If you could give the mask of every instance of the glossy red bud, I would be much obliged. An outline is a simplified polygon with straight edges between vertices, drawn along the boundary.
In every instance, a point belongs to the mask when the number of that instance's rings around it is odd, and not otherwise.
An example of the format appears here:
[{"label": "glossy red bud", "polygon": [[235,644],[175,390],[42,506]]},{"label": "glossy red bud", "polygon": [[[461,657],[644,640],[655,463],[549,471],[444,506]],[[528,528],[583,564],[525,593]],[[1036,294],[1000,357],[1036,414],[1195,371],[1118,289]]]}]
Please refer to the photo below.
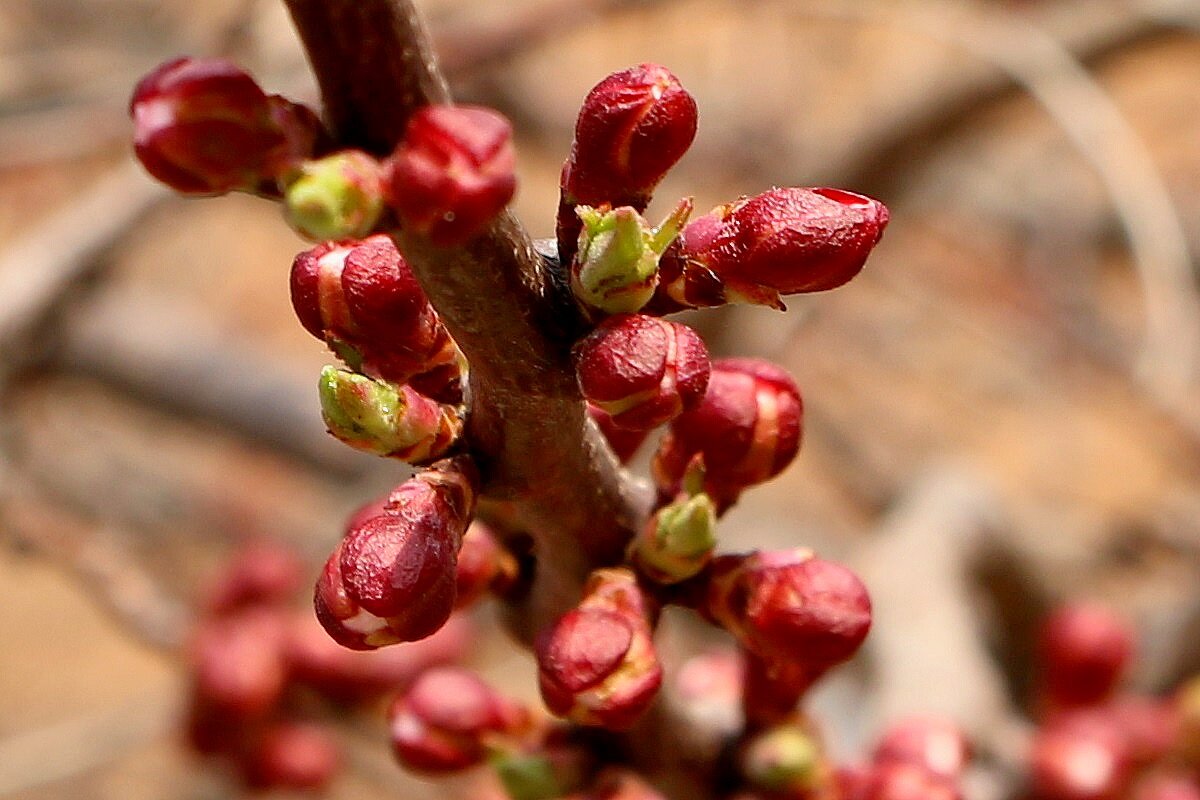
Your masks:
[{"label": "glossy red bud", "polygon": [[274,181],[293,161],[309,156],[320,131],[314,115],[280,98],[268,97],[250,76],[226,60],[181,58],[161,65],[138,83],[129,105],[134,124],[134,145],[138,158],[152,176],[178,191],[193,194],[218,194],[238,189],[274,191]]},{"label": "glossy red bud", "polygon": [[1076,602],[1059,608],[1044,623],[1039,636],[1038,651],[1044,700],[1052,707],[1067,708],[1095,704],[1110,697],[1129,668],[1134,652],[1134,634],[1128,623],[1118,615],[1103,606]]},{"label": "glossy red bud", "polygon": [[388,163],[385,189],[389,203],[407,230],[427,237],[437,245],[458,245],[471,239],[504,210],[516,192],[515,161],[510,122],[492,109],[469,106],[427,106],[414,114],[409,123],[404,139]]},{"label": "glossy red bud", "polygon": [[620,314],[608,318],[578,344],[575,354],[578,381],[584,397],[607,413],[616,427],[637,430],[647,430],[673,419],[686,409],[694,408],[705,395],[710,369],[707,349],[698,334],[686,325],[640,314]]},{"label": "glossy red bud", "polygon": [[705,471],[704,489],[722,509],[733,503],[743,489],[774,477],[791,462],[799,450],[802,434],[803,408],[799,391],[791,377],[782,368],[761,359],[731,358],[713,362],[705,395],[697,406],[679,415],[662,441],[653,464],[655,479],[663,496],[672,497],[679,491],[680,483],[694,456],[702,454]]},{"label": "glossy red bud", "polygon": [[390,708],[388,716],[394,753],[403,766],[418,772],[434,774],[458,771],[481,763],[487,755],[489,742],[501,734],[520,730],[528,721],[526,712],[503,698],[470,671],[455,667],[441,667],[426,671]]},{"label": "glossy red bud", "polygon": [[649,435],[650,430],[631,430],[618,427],[612,420],[611,416],[593,403],[587,403],[588,414],[595,423],[621,463],[626,463],[633,457]]}]

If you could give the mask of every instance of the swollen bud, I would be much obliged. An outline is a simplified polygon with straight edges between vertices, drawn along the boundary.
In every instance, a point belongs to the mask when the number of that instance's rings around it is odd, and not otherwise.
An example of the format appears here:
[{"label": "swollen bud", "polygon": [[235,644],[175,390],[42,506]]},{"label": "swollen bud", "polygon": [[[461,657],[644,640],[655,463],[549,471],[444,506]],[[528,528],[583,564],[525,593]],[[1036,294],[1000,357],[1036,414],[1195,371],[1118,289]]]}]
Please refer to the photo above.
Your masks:
[{"label": "swollen bud", "polygon": [[1101,606],[1078,603],[1064,606],[1053,613],[1044,623],[1039,639],[1042,690],[1048,703],[1054,708],[1068,708],[1096,704],[1111,697],[1128,668],[1133,657],[1134,635],[1127,622],[1111,611]]},{"label": "swollen bud", "polygon": [[461,459],[437,464],[394,489],[383,514],[366,519],[352,529],[334,551],[317,582],[314,600],[318,619],[336,642],[353,649],[372,649],[389,644],[426,638],[444,625],[454,607],[456,583],[456,556],[475,506],[474,470]]},{"label": "swollen bud", "polygon": [[731,302],[746,302],[782,308],[781,295],[822,291],[838,287],[857,275],[888,224],[889,212],[882,203],[861,195],[835,189],[778,188],[719,207],[685,228],[670,256],[663,261],[659,292],[679,307],[699,307]]},{"label": "swollen bud", "polygon": [[648,62],[610,75],[589,91],[578,116],[571,153],[563,167],[557,237],[563,262],[572,260],[580,223],[573,210],[576,205],[632,206],[637,212],[644,209],[659,181],[689,148],[697,130],[696,102],[667,68]]},{"label": "swollen bud", "polygon": [[622,314],[607,319],[576,346],[575,359],[579,386],[585,398],[607,413],[616,427],[637,430],[647,430],[675,418],[686,409],[695,407],[704,395],[709,378],[710,367],[707,349],[698,334],[686,325],[644,315]]},{"label": "swollen bud", "polygon": [[374,158],[361,151],[348,150],[301,164],[284,189],[285,214],[288,224],[303,236],[317,241],[357,239],[367,236],[374,228],[383,210],[381,166]]},{"label": "swollen bud", "polygon": [[786,791],[800,794],[815,790],[822,783],[827,767],[819,743],[811,732],[796,723],[779,725],[761,732],[748,741],[741,754],[742,771],[750,782],[759,788],[771,791]]},{"label": "swollen bud", "polygon": [[423,396],[407,385],[399,386],[328,366],[322,370],[319,386],[322,416],[331,434],[353,448],[376,455],[396,458],[413,464],[442,456],[462,432],[463,421],[454,406],[440,404]]},{"label": "swollen bud", "polygon": [[658,226],[653,228],[633,207],[623,206],[613,209],[579,206],[576,210],[582,224],[577,253],[571,267],[571,288],[576,298],[585,308],[608,314],[636,312],[653,297],[658,281],[659,260],[682,228],[693,206],[689,198],[680,202],[671,215]]},{"label": "swollen bud", "polygon": [[320,134],[320,122],[310,110],[277,97],[269,97],[248,74],[226,60],[181,58],[162,64],[139,82],[130,101],[130,112],[135,126],[134,143],[137,157],[152,176],[179,192],[194,194],[219,194],[235,190],[275,192],[275,180],[293,163],[310,155]]},{"label": "swollen bud", "polygon": [[848,568],[814,556],[809,550],[755,552],[747,555],[723,556],[714,562],[704,608],[706,613],[735,637],[747,649],[771,664],[791,664],[815,677],[853,656],[865,638],[871,625],[871,603],[864,584]]},{"label": "swollen bud", "polygon": [[427,237],[435,244],[444,246],[461,244],[474,237],[506,207],[514,195],[516,186],[511,125],[504,117],[491,109],[469,106],[427,106],[416,112],[410,120],[405,137],[389,161],[385,185],[389,203],[407,230]]},{"label": "swollen bud", "polygon": [[502,697],[470,671],[456,667],[441,667],[428,670],[402,695],[394,702],[388,713],[393,749],[398,760],[408,769],[427,774],[447,773],[472,767],[483,762],[493,741],[506,733],[515,732],[527,724],[527,713]]},{"label": "swollen bud", "polygon": [[695,576],[708,564],[716,544],[717,509],[711,499],[702,492],[690,497],[682,497],[658,510],[634,543],[634,553],[638,567],[650,579],[663,584],[676,583]]},{"label": "swollen bud", "polygon": [[648,603],[631,572],[626,569],[604,569],[592,574],[581,603],[540,635],[535,647],[539,670],[539,684],[543,698],[550,711],[580,724],[622,730],[630,727],[652,702],[661,684],[662,674],[652,639]]},{"label": "swollen bud", "polygon": [[669,498],[675,494],[685,473],[696,456],[702,456],[705,472],[704,491],[712,497],[722,511],[735,502],[741,491],[775,476],[789,464],[798,452],[802,434],[802,404],[798,387],[781,367],[759,359],[734,358],[714,361],[704,397],[696,407],[679,414],[661,443],[653,463],[654,477],[661,493]]}]

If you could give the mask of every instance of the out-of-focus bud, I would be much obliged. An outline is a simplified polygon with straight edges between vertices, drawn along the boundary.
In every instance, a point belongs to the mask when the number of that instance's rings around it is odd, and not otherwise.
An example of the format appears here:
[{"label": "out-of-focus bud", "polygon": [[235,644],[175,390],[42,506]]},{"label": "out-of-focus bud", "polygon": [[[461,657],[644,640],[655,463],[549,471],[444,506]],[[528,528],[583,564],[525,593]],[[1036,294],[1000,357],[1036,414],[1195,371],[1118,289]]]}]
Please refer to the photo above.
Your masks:
[{"label": "out-of-focus bud", "polygon": [[[290,282],[292,304],[304,328],[323,341],[353,369],[401,385],[418,375],[450,367],[456,374],[460,368],[461,356],[409,267],[390,238],[378,234],[357,242],[326,242],[298,255],[293,262]],[[442,384],[456,378],[455,374],[443,376]]]},{"label": "out-of-focus bud", "polygon": [[438,403],[425,397],[407,385],[399,386],[329,366],[323,369],[319,386],[322,416],[331,434],[351,447],[376,455],[395,458],[412,463],[419,463],[442,456],[462,432],[463,421],[455,407]]},{"label": "out-of-focus bud", "polygon": [[1183,757],[1192,763],[1200,766],[1200,674],[1185,682],[1177,691],[1172,701],[1179,727],[1178,746]]},{"label": "out-of-focus bud", "polygon": [[588,413],[599,429],[621,463],[627,463],[636,453],[648,436],[650,430],[629,430],[618,427],[612,420],[611,416],[593,403],[588,402],[587,407]]},{"label": "out-of-focus bud", "polygon": [[1111,697],[1131,663],[1134,647],[1134,635],[1127,622],[1108,609],[1098,605],[1076,603],[1061,607],[1046,620],[1040,633],[1038,654],[1041,668],[1041,686],[1045,702],[1052,708],[1069,708],[1096,704]]},{"label": "out-of-focus bud", "polygon": [[1162,771],[1151,773],[1139,779],[1135,784],[1131,793],[1131,800],[1200,800],[1200,785],[1195,778],[1183,772]]},{"label": "out-of-focus bud", "polygon": [[962,775],[969,758],[969,750],[966,738],[960,727],[948,719],[932,717],[913,717],[893,724],[885,731],[874,751],[875,763],[901,762],[914,764],[923,768],[932,775],[954,782]]},{"label": "out-of-focus bud", "polygon": [[658,227],[653,227],[631,206],[623,206],[613,209],[581,206],[576,209],[582,224],[577,253],[571,267],[571,288],[577,300],[587,309],[609,314],[635,312],[653,297],[658,281],[658,261],[679,233],[692,209],[691,199],[681,201],[670,215]]},{"label": "out-of-focus bud", "polygon": [[645,575],[656,582],[666,584],[676,583],[695,576],[709,563],[716,544],[717,509],[715,505],[707,495],[701,492],[690,497],[682,497],[658,510],[647,523],[640,536],[635,540],[634,551],[637,564]]},{"label": "out-of-focus bud", "polygon": [[647,430],[675,418],[686,409],[695,407],[704,396],[710,370],[707,348],[697,333],[686,325],[644,315],[622,314],[607,319],[576,346],[575,359],[578,381],[584,397],[607,413],[615,426],[637,430]]},{"label": "out-of-focus bud", "polygon": [[341,766],[341,756],[336,743],[328,732],[318,726],[295,723],[280,723],[270,728],[250,751],[242,755],[240,765],[243,779],[248,787],[256,789],[278,789],[308,791],[320,791],[329,784]]},{"label": "out-of-focus bud", "polygon": [[252,608],[232,616],[213,618],[205,621],[196,631],[189,650],[189,660],[192,668],[194,702],[200,707],[211,711],[213,716],[232,722],[261,719],[270,713],[280,701],[286,680],[286,667],[284,658],[285,622],[275,610]]},{"label": "out-of-focus bud", "polygon": [[841,286],[859,273],[890,219],[887,207],[872,198],[836,189],[779,188],[714,209],[685,228],[676,247],[662,262],[659,292],[680,307],[697,307],[732,302],[747,302],[782,308],[781,295],[822,291]]},{"label": "out-of-focus bud", "polygon": [[714,563],[704,610],[746,648],[772,664],[795,664],[817,674],[853,656],[865,638],[871,625],[871,604],[866,588],[854,573],[840,565],[814,556],[809,550],[798,549],[719,557]]},{"label": "out-of-focus bud", "polygon": [[863,800],[961,800],[961,793],[955,783],[932,774],[915,764],[898,761],[875,765],[870,771],[856,798]]},{"label": "out-of-focus bud", "polygon": [[788,791],[802,794],[813,791],[828,778],[828,767],[819,743],[811,732],[795,723],[779,725],[756,734],[745,744],[740,758],[742,770],[749,781],[758,788],[770,791]]},{"label": "out-of-focus bud", "polygon": [[461,770],[482,763],[499,736],[519,731],[528,724],[528,713],[499,695],[473,673],[458,667],[441,667],[426,671],[391,707],[388,714],[393,749],[399,761],[407,768],[424,773],[443,773]]},{"label": "out-of-focus bud", "polygon": [[704,491],[712,497],[722,512],[728,508],[745,488],[765,481],[781,472],[796,456],[801,443],[803,409],[799,390],[788,374],[780,367],[760,359],[732,358],[713,362],[705,396],[695,408],[686,410],[675,419],[656,454],[652,467],[661,495],[671,497],[678,493],[680,482],[695,456],[702,455],[705,472]]},{"label": "out-of-focus bud", "polygon": [[650,608],[632,573],[626,569],[606,569],[593,572],[581,603],[540,635],[535,647],[539,670],[539,684],[543,698],[552,712],[580,724],[619,730],[629,728],[649,706],[661,685],[661,669],[653,643],[649,619]]},{"label": "out-of-focus bud", "polygon": [[689,148],[697,129],[696,103],[670,71],[660,65],[646,63],[612,74],[595,86],[584,99],[577,121],[571,153],[563,169],[557,235],[563,264],[572,261],[580,224],[573,210],[578,205],[630,206],[639,212],[646,207],[656,185]]},{"label": "out-of-focus bud", "polygon": [[1105,716],[1123,733],[1131,763],[1137,767],[1154,763],[1167,756],[1178,747],[1182,728],[1180,714],[1173,703],[1160,698],[1128,694],[1116,698],[1101,707],[1085,710]]},{"label": "out-of-focus bud", "polygon": [[668,698],[677,714],[687,721],[686,734],[710,735],[717,747],[723,746],[726,740],[742,730],[741,702],[744,683],[744,667],[741,657],[731,648],[700,653],[686,660],[680,667],[673,680],[667,683]]},{"label": "out-of-focus bud", "polygon": [[465,608],[472,605],[490,591],[502,592],[516,581],[519,569],[517,561],[499,542],[489,527],[477,519],[467,530],[458,556],[456,579],[456,608]]},{"label": "out-of-focus bud", "polygon": [[284,191],[285,214],[288,222],[299,234],[316,241],[359,239],[371,233],[380,217],[383,207],[381,164],[363,151],[347,150],[316,160],[303,162],[290,178]]},{"label": "out-of-focus bud", "polygon": [[492,109],[469,106],[427,106],[412,115],[403,141],[389,161],[385,185],[388,201],[407,230],[427,237],[436,245],[460,245],[475,236],[507,206],[516,191],[515,160],[510,122]]},{"label": "out-of-focus bud", "polygon": [[1035,734],[1030,750],[1030,787],[1037,800],[1115,800],[1121,796],[1129,776],[1129,760],[1124,736],[1112,722],[1093,714],[1068,714],[1058,716]]},{"label": "out-of-focus bud", "polygon": [[666,798],[649,785],[644,778],[628,770],[610,769],[604,772],[590,789],[582,795],[582,800],[666,800]]},{"label": "out-of-focus bud", "polygon": [[138,83],[129,105],[135,128],[134,143],[138,158],[152,176],[179,192],[194,194],[217,194],[238,190],[273,192],[275,179],[295,160],[309,156],[319,133],[319,123],[311,112],[279,98],[268,97],[249,75],[226,60],[181,58],[160,65]]},{"label": "out-of-focus bud", "polygon": [[426,638],[444,625],[454,606],[456,579],[456,555],[474,510],[476,476],[463,459],[456,459],[420,473],[394,490],[382,515],[368,519],[348,534],[334,551],[317,582],[314,601],[318,619],[334,640],[351,649],[371,649],[389,644]]},{"label": "out-of-focus bud", "polygon": [[539,736],[535,748],[499,749],[493,753],[490,762],[505,789],[508,800],[551,800],[564,797],[581,787],[588,776],[595,754],[578,743],[570,741],[570,733],[568,728],[554,727]]},{"label": "out-of-focus bud", "polygon": [[234,555],[209,584],[205,591],[202,606],[208,614],[219,616],[237,612],[256,605],[281,605],[290,601],[305,582],[305,567],[295,553],[280,543],[262,540],[248,543]]},{"label": "out-of-focus bud", "polygon": [[420,641],[367,652],[354,652],[335,643],[317,622],[312,613],[308,612],[298,616],[290,627],[286,650],[289,673],[295,681],[319,691],[323,696],[339,702],[354,703],[368,701],[407,687],[420,674],[430,667],[456,662],[467,654],[474,634],[473,627],[468,620],[459,615],[452,616],[446,624],[434,634]]}]

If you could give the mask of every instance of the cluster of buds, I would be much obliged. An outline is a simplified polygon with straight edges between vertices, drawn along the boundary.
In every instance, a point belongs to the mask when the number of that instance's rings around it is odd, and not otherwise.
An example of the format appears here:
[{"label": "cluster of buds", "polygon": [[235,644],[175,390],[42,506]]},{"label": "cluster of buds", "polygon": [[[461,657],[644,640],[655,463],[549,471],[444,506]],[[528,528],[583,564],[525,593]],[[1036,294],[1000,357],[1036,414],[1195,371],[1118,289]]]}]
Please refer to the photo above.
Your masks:
[{"label": "cluster of buds", "polygon": [[1121,687],[1135,654],[1134,633],[1125,620],[1100,605],[1076,603],[1060,607],[1043,623],[1038,644],[1039,681],[1036,708],[1039,723],[1030,749],[1029,786],[1035,800],[1198,800],[1200,792],[1200,682],[1165,699],[1133,693]]},{"label": "cluster of buds", "polygon": [[630,727],[652,702],[661,684],[662,674],[652,637],[652,602],[639,586],[633,573],[626,569],[597,570],[589,580],[580,603],[541,634],[535,646],[542,697],[552,712],[583,725],[622,729]]},{"label": "cluster of buds", "polygon": [[464,457],[438,463],[394,489],[377,516],[358,515],[328,560],[316,585],[314,601],[317,618],[335,641],[352,649],[366,650],[400,642],[421,640],[442,628],[455,606],[457,583],[457,555],[474,511],[476,488],[474,470]]},{"label": "cluster of buds", "polygon": [[187,742],[197,753],[229,763],[242,784],[251,789],[321,790],[339,770],[341,755],[332,733],[312,718],[314,695],[340,707],[371,701],[406,685],[430,666],[461,658],[471,637],[466,622],[457,619],[436,636],[416,644],[377,653],[353,653],[335,644],[316,624],[311,614],[296,610],[293,604],[304,581],[304,568],[289,550],[273,544],[251,543],[221,570],[200,601],[201,618],[186,649],[191,681],[186,727]]}]

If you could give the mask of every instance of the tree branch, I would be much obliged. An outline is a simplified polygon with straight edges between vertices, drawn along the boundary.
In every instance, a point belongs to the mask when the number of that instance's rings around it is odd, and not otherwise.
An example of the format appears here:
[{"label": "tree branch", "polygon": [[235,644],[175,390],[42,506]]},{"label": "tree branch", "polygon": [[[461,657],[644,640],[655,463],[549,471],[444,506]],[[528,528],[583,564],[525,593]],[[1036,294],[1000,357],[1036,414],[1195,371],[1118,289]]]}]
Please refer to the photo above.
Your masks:
[{"label": "tree branch", "polygon": [[[577,601],[583,581],[594,567],[621,562],[627,542],[649,514],[649,493],[623,472],[597,430],[588,422],[570,358],[570,347],[580,330],[578,314],[549,265],[536,252],[525,230],[507,213],[464,247],[440,248],[417,236],[398,231],[394,236],[434,306],[471,364],[470,393],[471,412],[466,440],[482,471],[485,501],[502,504],[506,515],[533,537],[538,566],[530,595],[513,607],[512,628],[525,640]],[[447,102],[447,92],[412,4],[398,0],[286,0],[322,89],[327,116],[340,143],[390,153],[412,111],[429,102]]]}]

